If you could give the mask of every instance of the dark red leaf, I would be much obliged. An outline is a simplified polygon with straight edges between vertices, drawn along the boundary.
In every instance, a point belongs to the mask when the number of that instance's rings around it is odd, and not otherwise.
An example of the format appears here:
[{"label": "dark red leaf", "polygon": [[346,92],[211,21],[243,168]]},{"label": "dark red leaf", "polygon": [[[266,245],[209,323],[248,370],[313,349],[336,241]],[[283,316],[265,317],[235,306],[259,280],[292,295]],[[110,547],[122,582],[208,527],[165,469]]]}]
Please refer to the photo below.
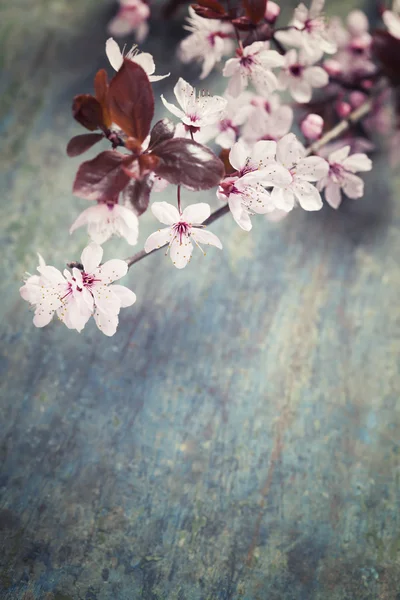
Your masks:
[{"label": "dark red leaf", "polygon": [[169,119],[165,118],[156,123],[152,129],[150,137],[149,149],[155,149],[156,145],[166,140],[173,138],[175,130],[175,126]]},{"label": "dark red leaf", "polygon": [[108,201],[116,197],[128,183],[130,180],[129,176],[125,173],[124,167],[129,165],[133,161],[132,157],[122,154],[116,151],[104,151],[92,160],[82,163],[78,170],[73,187],[73,193],[80,197],[90,200],[99,201]]},{"label": "dark red leaf", "polygon": [[[207,2],[203,3],[199,1],[197,4],[192,5],[193,10],[200,16],[207,19],[221,19],[228,16],[227,15],[223,7],[217,8],[217,10],[210,6],[206,6],[205,4],[215,5],[214,2]],[[215,3],[216,5],[220,3]]]},{"label": "dark red leaf", "polygon": [[170,182],[177,185],[182,184],[193,190],[202,190],[211,188],[218,185],[224,175],[224,166],[221,160],[208,148],[196,142],[182,138],[175,138],[165,141],[159,144],[154,152],[160,159],[159,163],[154,170],[156,174]]},{"label": "dark red leaf", "polygon": [[[196,4],[203,7],[208,8],[222,15],[225,13],[225,9],[223,5],[217,0],[198,0]],[[196,6],[196,5],[192,5],[192,6]]]},{"label": "dark red leaf", "polygon": [[247,16],[243,16],[232,20],[232,24],[233,24],[235,28],[241,31],[247,31],[255,27],[253,25]]},{"label": "dark red leaf", "polygon": [[381,30],[377,30],[373,32],[373,39],[371,48],[373,54],[379,62],[385,75],[388,77],[395,86],[400,85],[400,40],[393,37],[387,31]]},{"label": "dark red leaf", "polygon": [[91,94],[83,94],[77,96],[74,98],[72,107],[73,117],[82,125],[89,130],[93,131],[103,126],[103,112],[100,103]]},{"label": "dark red leaf", "polygon": [[109,89],[109,105],[112,120],[129,136],[143,142],[149,132],[151,123],[154,113],[154,95],[147,75],[143,69],[137,64],[125,58],[122,67],[111,81]]},{"label": "dark red leaf", "polygon": [[264,17],[265,15],[267,0],[243,0],[243,5],[245,9],[246,14],[252,23],[255,24],[259,23]]},{"label": "dark red leaf", "polygon": [[150,195],[153,184],[149,176],[147,176],[139,180],[134,180],[130,182],[123,192],[122,195],[125,202],[129,202],[138,216],[142,215],[147,210],[149,203]]},{"label": "dark red leaf", "polygon": [[103,115],[103,120],[104,124],[108,129],[111,125],[112,121],[109,109],[108,96],[109,89],[107,73],[104,69],[98,71],[96,75],[94,80],[94,84],[95,94],[96,98],[102,107]]},{"label": "dark red leaf", "polygon": [[222,149],[219,155],[220,158],[224,165],[226,175],[228,176],[234,173],[236,170],[231,164],[229,160],[230,149]]},{"label": "dark red leaf", "polygon": [[76,136],[72,138],[69,142],[67,146],[67,155],[71,157],[77,156],[85,152],[98,142],[104,137],[103,134],[94,133],[85,134]]}]

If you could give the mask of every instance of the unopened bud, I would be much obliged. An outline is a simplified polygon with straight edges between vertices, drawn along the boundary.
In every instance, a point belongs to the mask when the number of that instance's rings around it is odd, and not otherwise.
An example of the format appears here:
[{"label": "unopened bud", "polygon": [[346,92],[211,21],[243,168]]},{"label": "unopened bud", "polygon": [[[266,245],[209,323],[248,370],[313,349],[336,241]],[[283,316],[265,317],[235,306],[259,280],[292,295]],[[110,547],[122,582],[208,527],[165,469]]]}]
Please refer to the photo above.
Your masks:
[{"label": "unopened bud", "polygon": [[313,141],[319,138],[322,132],[324,124],[324,120],[320,115],[311,113],[305,117],[301,123],[300,127],[302,132],[306,139]]},{"label": "unopened bud", "polygon": [[278,17],[280,13],[280,9],[279,5],[274,2],[270,0],[268,0],[266,6],[265,16],[265,20],[270,24],[274,24]]},{"label": "unopened bud", "polygon": [[353,108],[357,108],[362,104],[363,104],[367,97],[366,95],[361,92],[357,91],[352,91],[354,92],[351,92],[349,97],[350,103]]},{"label": "unopened bud", "polygon": [[336,110],[340,118],[346,118],[350,113],[352,109],[351,105],[348,103],[343,101],[339,101],[336,105]]}]

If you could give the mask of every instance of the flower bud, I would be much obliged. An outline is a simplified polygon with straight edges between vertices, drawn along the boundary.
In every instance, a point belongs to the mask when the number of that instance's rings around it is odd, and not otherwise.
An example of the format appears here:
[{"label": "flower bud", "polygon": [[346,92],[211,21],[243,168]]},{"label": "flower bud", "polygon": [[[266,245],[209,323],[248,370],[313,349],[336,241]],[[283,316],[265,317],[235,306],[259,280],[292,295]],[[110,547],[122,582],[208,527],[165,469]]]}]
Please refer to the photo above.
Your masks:
[{"label": "flower bud", "polygon": [[323,118],[319,115],[311,113],[306,116],[301,123],[300,127],[303,134],[308,140],[313,141],[320,137],[323,129],[324,123]]},{"label": "flower bud", "polygon": [[349,98],[351,106],[355,109],[359,107],[366,100],[367,96],[361,92],[357,91],[353,91],[352,93],[351,91]]},{"label": "flower bud", "polygon": [[323,62],[323,67],[330,76],[335,76],[339,75],[342,71],[342,67],[340,63],[336,60],[332,59],[328,59]]},{"label": "flower bud", "polygon": [[342,101],[340,101],[336,103],[336,110],[340,118],[346,118],[350,113],[352,109],[351,105],[349,103]]},{"label": "flower bud", "polygon": [[280,7],[274,2],[270,0],[267,0],[265,15],[265,19],[268,23],[273,25],[278,17],[280,13]]}]

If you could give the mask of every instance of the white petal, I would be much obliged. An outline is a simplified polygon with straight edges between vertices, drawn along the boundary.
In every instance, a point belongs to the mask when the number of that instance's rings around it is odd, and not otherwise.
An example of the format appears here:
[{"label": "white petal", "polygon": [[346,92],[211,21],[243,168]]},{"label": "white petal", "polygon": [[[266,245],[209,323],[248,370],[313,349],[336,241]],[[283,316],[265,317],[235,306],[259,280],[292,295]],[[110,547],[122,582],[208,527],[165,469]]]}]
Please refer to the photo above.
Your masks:
[{"label": "white petal", "polygon": [[232,166],[239,172],[246,164],[247,159],[249,155],[249,152],[245,143],[241,140],[234,144],[230,152],[229,157],[229,161]]},{"label": "white petal", "polygon": [[162,223],[168,225],[172,225],[180,221],[180,216],[177,208],[174,206],[166,202],[155,202],[150,206],[154,216]]},{"label": "white petal", "polygon": [[320,210],[323,205],[321,197],[319,192],[315,186],[310,183],[306,181],[295,181],[291,186],[292,190],[299,202],[301,207],[305,210],[309,211],[313,211]]},{"label": "white petal", "polygon": [[257,142],[254,146],[251,153],[251,164],[256,168],[260,169],[264,167],[268,164],[274,162],[275,160],[277,145],[275,141],[266,141],[262,140]]},{"label": "white petal", "polygon": [[155,65],[153,57],[150,53],[146,53],[138,53],[131,57],[128,56],[131,60],[143,68],[147,75],[152,75],[155,70]]},{"label": "white petal", "polygon": [[166,100],[163,96],[164,95],[161,95],[161,99],[164,105],[169,111],[180,119],[184,118],[185,117],[185,113],[174,105]]},{"label": "white petal", "polygon": [[84,249],[81,255],[81,261],[84,267],[85,273],[93,273],[96,268],[101,262],[103,255],[103,251],[102,247],[97,244],[92,242]]},{"label": "white petal", "polygon": [[337,209],[341,203],[342,199],[340,185],[336,183],[330,181],[327,185],[325,189],[325,198],[326,200],[332,208]]},{"label": "white petal", "polygon": [[306,80],[297,78],[291,78],[289,84],[289,90],[294,100],[300,103],[307,103],[311,100],[312,94],[312,88],[310,84]]},{"label": "white petal", "polygon": [[113,293],[117,295],[120,301],[120,305],[124,308],[133,305],[136,301],[136,296],[134,292],[128,288],[124,286],[116,284],[112,284],[112,289]]},{"label": "white petal", "polygon": [[305,154],[305,149],[293,133],[289,133],[279,140],[277,144],[277,158],[282,165],[290,169],[293,165],[298,163]]},{"label": "white petal", "polygon": [[170,257],[173,263],[176,268],[181,269],[185,267],[188,263],[191,257],[193,250],[193,246],[191,241],[189,237],[183,234],[182,239],[182,244],[179,237],[180,236],[176,236],[172,243],[170,247]]},{"label": "white petal", "polygon": [[342,185],[343,190],[348,197],[352,199],[356,199],[362,197],[364,193],[364,183],[362,179],[356,175],[350,173],[346,173],[344,181]]},{"label": "white petal", "polygon": [[185,208],[182,214],[181,220],[191,224],[201,224],[209,217],[211,212],[210,205],[206,203],[198,203],[189,206]]},{"label": "white petal", "polygon": [[372,161],[368,158],[366,154],[360,153],[356,153],[346,158],[343,162],[343,166],[348,170],[354,172],[361,172],[370,171],[372,168]]},{"label": "white petal", "polygon": [[123,56],[118,44],[113,38],[109,38],[106,42],[106,54],[111,65],[115,71],[119,71],[123,63]]},{"label": "white petal", "polygon": [[108,336],[113,336],[116,332],[118,324],[118,314],[113,314],[103,313],[99,311],[95,311],[94,316],[95,321],[97,325],[101,332]]},{"label": "white petal", "polygon": [[144,249],[147,253],[151,252],[156,249],[160,248],[166,244],[167,244],[172,240],[173,234],[172,230],[169,226],[168,228],[161,229],[151,234],[146,240],[144,245]]},{"label": "white petal", "polygon": [[205,244],[212,245],[222,250],[222,244],[218,237],[210,231],[204,229],[194,228],[191,233],[191,237],[201,244]]},{"label": "white petal", "polygon": [[337,163],[342,164],[343,162],[348,156],[350,152],[350,145],[347,145],[329,154],[329,162],[333,164],[333,163]]},{"label": "white petal", "polygon": [[329,77],[327,73],[322,67],[313,66],[305,69],[304,74],[304,78],[312,87],[317,88],[323,87],[327,85],[329,81]]},{"label": "white petal", "polygon": [[286,167],[284,167],[277,163],[273,163],[259,171],[259,176],[260,182],[266,185],[285,187],[289,185],[292,181],[292,177],[290,173]]},{"label": "white petal", "polygon": [[179,78],[179,79],[174,88],[174,93],[178,102],[185,114],[187,114],[189,106],[192,105],[195,100],[195,91],[193,87],[187,82],[183,78]]},{"label": "white petal", "polygon": [[292,210],[296,201],[292,192],[289,188],[283,188],[274,187],[271,193],[271,198],[276,208],[283,211],[288,212]]},{"label": "white petal", "polygon": [[252,230],[252,225],[250,217],[247,211],[242,206],[241,198],[236,196],[236,197],[231,196],[229,199],[229,207],[233,217],[236,222],[243,230],[248,231]]},{"label": "white petal", "polygon": [[149,77],[149,81],[153,83],[164,79],[170,76],[170,73],[165,74],[167,75],[150,75]]},{"label": "white petal", "polygon": [[329,170],[329,165],[327,161],[320,157],[315,156],[312,156],[301,159],[297,165],[296,170],[296,179],[299,179],[307,181],[317,181],[321,179],[327,175]]},{"label": "white petal", "polygon": [[400,39],[400,16],[391,11],[386,10],[383,14],[382,18],[390,34],[395,38]]},{"label": "white petal", "polygon": [[112,259],[97,268],[95,272],[96,276],[100,279],[103,284],[107,284],[117,280],[123,277],[127,273],[128,269],[127,263],[123,260],[117,259]]},{"label": "white petal", "polygon": [[232,58],[226,61],[223,71],[223,76],[227,77],[231,77],[240,70],[240,60],[238,59]]}]

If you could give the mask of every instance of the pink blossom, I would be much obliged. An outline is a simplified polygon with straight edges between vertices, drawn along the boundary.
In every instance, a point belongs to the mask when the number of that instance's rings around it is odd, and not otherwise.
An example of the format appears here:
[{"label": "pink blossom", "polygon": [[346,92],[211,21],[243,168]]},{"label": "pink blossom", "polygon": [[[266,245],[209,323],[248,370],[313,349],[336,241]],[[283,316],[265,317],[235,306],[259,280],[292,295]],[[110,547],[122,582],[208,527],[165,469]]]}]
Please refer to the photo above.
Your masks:
[{"label": "pink blossom", "polygon": [[284,65],[279,75],[279,83],[280,89],[284,89],[288,88],[294,100],[300,103],[307,103],[311,100],[313,88],[320,88],[326,86],[330,80],[325,70],[317,66],[310,66],[303,58],[299,57],[296,50],[291,50],[284,56]]},{"label": "pink blossom", "polygon": [[317,139],[321,136],[324,124],[324,120],[320,115],[311,113],[310,112],[303,120],[300,127],[303,134],[307,140],[313,141]]},{"label": "pink blossom", "polygon": [[180,108],[169,102],[161,94],[161,99],[164,105],[171,113],[180,118],[185,127],[186,131],[196,133],[204,127],[216,123],[220,118],[227,105],[227,100],[220,96],[211,96],[203,93],[196,96],[196,91],[191,85],[181,78],[180,78],[174,88],[174,93]]},{"label": "pink blossom", "polygon": [[206,78],[212,70],[216,64],[222,60],[223,56],[231,54],[234,47],[234,43],[232,39],[234,32],[232,25],[218,20],[203,18],[196,14],[192,7],[189,7],[188,25],[184,28],[189,31],[190,35],[180,43],[180,58],[185,63],[196,61],[203,63],[200,79]]},{"label": "pink blossom", "polygon": [[210,140],[215,138],[215,142],[223,148],[230,149],[239,137],[241,127],[246,121],[253,110],[251,103],[252,94],[245,91],[237,97],[232,97],[227,94],[225,96],[227,103],[226,107],[220,115],[219,120],[203,129],[199,137],[195,134],[194,139],[202,143],[206,143]]},{"label": "pink blossom", "polygon": [[298,5],[294,12],[294,17],[287,31],[278,31],[275,35],[279,41],[290,46],[301,48],[302,52],[308,60],[314,62],[320,59],[324,53],[331,54],[336,53],[336,45],[330,37],[322,11],[324,7],[324,0],[312,0],[311,5],[309,9],[302,3]]},{"label": "pink blossom", "polygon": [[123,285],[109,285],[124,276],[129,268],[124,260],[114,259],[100,265],[103,254],[102,247],[92,243],[83,250],[81,257],[83,269],[73,267],[71,272],[65,269],[63,274],[55,267],[46,265],[39,255],[38,275],[30,276],[20,290],[21,297],[34,307],[35,313],[33,322],[36,327],[43,327],[51,321],[55,312],[61,321],[70,329],[75,329],[80,333],[92,314],[99,329],[107,336],[112,336],[116,332],[120,308],[132,305],[136,300],[135,294]]},{"label": "pink blossom", "polygon": [[316,182],[326,176],[329,168],[328,164],[323,158],[315,156],[306,156],[306,150],[293,133],[289,133],[280,140],[277,144],[277,150],[276,154],[278,163],[287,169],[290,178],[290,182],[287,186],[276,187],[272,190],[271,197],[274,204],[275,208],[288,212],[293,209],[297,201],[304,210],[311,211],[320,210],[322,207],[322,202],[320,194],[317,188],[310,182]]},{"label": "pink blossom", "polygon": [[87,225],[90,238],[98,244],[103,244],[113,235],[120,237],[124,237],[130,245],[136,245],[138,238],[139,226],[139,222],[135,213],[129,208],[113,203],[108,204],[104,203],[99,203],[84,210],[73,223],[70,229],[71,234],[80,227]]},{"label": "pink blossom", "polygon": [[218,237],[210,231],[205,230],[202,224],[210,215],[211,210],[209,205],[205,203],[200,203],[191,205],[186,208],[181,214],[176,207],[166,202],[155,202],[151,205],[151,209],[154,215],[159,221],[167,226],[150,235],[145,242],[144,249],[148,253],[165,245],[168,245],[167,253],[169,251],[171,260],[176,268],[181,269],[185,267],[189,262],[192,255],[194,242],[204,254],[200,244],[207,244],[222,249],[222,245]]},{"label": "pink blossom", "polygon": [[111,21],[108,26],[108,30],[111,35],[120,36],[125,36],[133,32],[135,33],[137,42],[140,43],[146,38],[149,30],[147,21],[150,15],[150,9],[148,5],[141,0],[120,0],[120,7],[118,13]]},{"label": "pink blossom", "polygon": [[394,0],[393,4],[392,11],[387,11],[389,10],[384,11],[382,18],[390,34],[395,38],[400,39],[400,0]]},{"label": "pink blossom", "polygon": [[277,87],[277,79],[271,69],[282,66],[284,61],[282,56],[278,52],[269,49],[269,42],[254,42],[253,44],[236,50],[237,58],[232,58],[227,61],[223,70],[223,76],[230,77],[228,88],[228,93],[232,96],[237,97],[247,86],[250,80],[260,94],[272,93]]},{"label": "pink blossom", "polygon": [[252,227],[251,216],[255,214],[263,214],[271,212],[275,209],[270,192],[265,188],[276,186],[285,186],[291,181],[291,177],[287,170],[276,163],[275,157],[277,144],[273,141],[259,141],[250,150],[243,141],[239,140],[232,148],[229,157],[230,164],[237,170],[237,174],[226,178],[220,185],[217,194],[218,198],[223,201],[227,200],[233,217],[237,224],[246,231],[250,231]]},{"label": "pink blossom", "polygon": [[267,5],[266,3],[265,19],[269,24],[273,25],[276,21],[280,13],[280,6],[271,0],[268,0]]},{"label": "pink blossom", "polygon": [[[335,18],[331,20],[329,28],[330,35],[335,41],[339,50],[335,56],[335,61],[340,67],[339,69],[340,73],[348,77],[355,75],[361,76],[370,74],[375,71],[375,67],[371,59],[370,47],[371,47],[372,38],[369,32],[369,24],[366,16],[361,10],[353,10],[348,16],[345,29],[340,18]],[[324,66],[329,70],[329,61],[325,61]]]},{"label": "pink blossom", "polygon": [[121,51],[118,44],[113,38],[109,38],[106,42],[106,53],[110,63],[114,70],[119,71],[123,63],[124,58],[128,58],[128,59],[142,67],[148,76],[151,83],[164,79],[171,74],[160,76],[153,75],[155,71],[155,65],[153,57],[150,53],[139,52],[136,45],[135,45],[124,55]]},{"label": "pink blossom", "polygon": [[350,146],[346,146],[329,154],[328,160],[329,164],[329,171],[327,175],[319,181],[317,186],[319,190],[325,190],[325,197],[328,203],[334,208],[338,208],[342,201],[341,190],[350,198],[355,199],[363,196],[364,188],[364,183],[362,179],[354,174],[357,172],[364,172],[372,169],[372,162],[364,153],[357,153],[350,155]]}]

